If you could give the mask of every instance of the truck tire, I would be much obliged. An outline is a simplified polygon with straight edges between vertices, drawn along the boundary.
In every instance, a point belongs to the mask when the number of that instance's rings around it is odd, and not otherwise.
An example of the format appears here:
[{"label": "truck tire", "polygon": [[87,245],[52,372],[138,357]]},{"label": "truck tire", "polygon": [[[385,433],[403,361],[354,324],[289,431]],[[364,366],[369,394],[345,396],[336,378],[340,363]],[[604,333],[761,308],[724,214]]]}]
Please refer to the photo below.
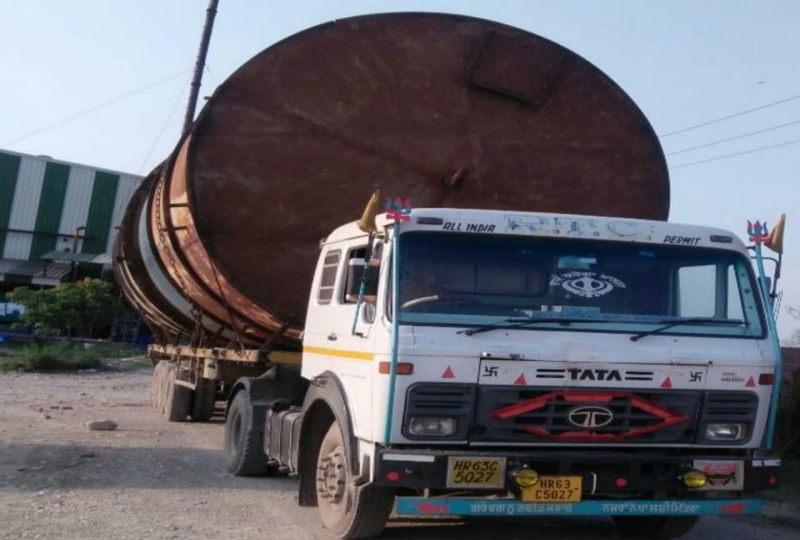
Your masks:
[{"label": "truck tire", "polygon": [[193,421],[198,422],[206,422],[211,419],[215,411],[216,399],[216,382],[212,379],[199,378],[194,393],[190,415]]},{"label": "truck tire", "polygon": [[173,364],[169,364],[168,370],[166,374],[166,393],[163,413],[169,422],[181,422],[185,421],[191,410],[192,397],[193,391],[185,386],[175,383],[178,381],[185,381],[189,380],[189,371],[184,369],[179,368]]},{"label": "truck tire", "polygon": [[158,410],[164,415],[166,415],[166,409],[168,397],[170,374],[175,365],[168,361],[163,361],[159,363],[163,365],[160,375],[158,389],[159,395]]},{"label": "truck tire", "polygon": [[248,390],[243,389],[238,392],[234,398],[228,411],[225,427],[225,453],[228,464],[227,469],[236,476],[253,477],[269,475],[273,470],[264,452],[264,439],[263,428],[259,430],[252,429],[252,421],[253,411]]},{"label": "truck tire", "polygon": [[161,409],[162,393],[162,382],[164,370],[167,362],[159,361],[156,365],[152,375],[150,393],[150,402],[153,407],[157,409]]},{"label": "truck tire", "polygon": [[353,475],[345,456],[345,444],[338,421],[334,421],[328,430],[321,444],[317,460],[316,485],[318,508],[323,525],[335,537],[345,539],[359,539],[375,537],[381,534],[385,527],[393,507],[395,496],[394,490],[369,486],[356,490],[351,481]]},{"label": "truck tire", "polygon": [[699,516],[613,516],[620,535],[624,538],[651,539],[667,539],[678,538],[692,530],[699,520]]}]

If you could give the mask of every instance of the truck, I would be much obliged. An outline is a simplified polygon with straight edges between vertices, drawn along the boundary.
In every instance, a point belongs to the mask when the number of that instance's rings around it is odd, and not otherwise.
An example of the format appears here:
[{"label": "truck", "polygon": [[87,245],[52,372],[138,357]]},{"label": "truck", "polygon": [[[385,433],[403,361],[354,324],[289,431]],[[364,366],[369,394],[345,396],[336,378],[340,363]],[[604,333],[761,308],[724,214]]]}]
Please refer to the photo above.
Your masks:
[{"label": "truck", "polygon": [[528,31],[480,18],[438,13],[385,13],[341,19],[307,29],[261,51],[219,86],[173,152],[147,176],[129,203],[115,243],[116,282],[156,336],[147,352],[155,368],[150,401],[170,421],[207,421],[218,413],[225,417],[224,453],[230,473],[242,476],[284,475],[297,479],[299,505],[317,507],[321,524],[337,539],[380,536],[391,516],[609,516],[627,537],[675,538],[691,530],[700,516],[759,513],[762,493],[778,488],[780,462],[773,449],[782,362],[772,307],[780,266],[768,277],[761,245],[781,251],[782,223],[769,232],[761,221],[749,228],[750,247],[729,230],[669,222],[669,177],[663,150],[648,120],[631,98],[603,72],[573,51]]}]

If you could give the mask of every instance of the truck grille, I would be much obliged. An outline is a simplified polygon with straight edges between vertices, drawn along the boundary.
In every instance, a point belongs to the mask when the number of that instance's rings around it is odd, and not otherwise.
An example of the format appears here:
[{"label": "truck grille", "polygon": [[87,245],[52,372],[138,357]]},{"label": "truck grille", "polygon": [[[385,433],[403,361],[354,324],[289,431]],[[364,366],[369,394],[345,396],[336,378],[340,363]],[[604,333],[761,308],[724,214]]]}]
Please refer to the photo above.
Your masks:
[{"label": "truck grille", "polygon": [[758,396],[750,392],[737,392],[670,390],[627,390],[611,391],[607,389],[523,388],[516,386],[480,386],[465,384],[419,383],[408,388],[403,435],[413,440],[405,430],[411,417],[452,417],[458,420],[458,431],[449,440],[468,440],[474,443],[547,443],[668,444],[706,443],[700,431],[706,423],[746,423],[751,433],[758,409]]},{"label": "truck grille", "polygon": [[490,442],[635,443],[691,443],[695,435],[694,425],[700,409],[701,393],[694,391],[613,391],[594,389],[566,391],[562,388],[526,390],[510,387],[482,387],[480,391],[471,440],[475,442]]}]

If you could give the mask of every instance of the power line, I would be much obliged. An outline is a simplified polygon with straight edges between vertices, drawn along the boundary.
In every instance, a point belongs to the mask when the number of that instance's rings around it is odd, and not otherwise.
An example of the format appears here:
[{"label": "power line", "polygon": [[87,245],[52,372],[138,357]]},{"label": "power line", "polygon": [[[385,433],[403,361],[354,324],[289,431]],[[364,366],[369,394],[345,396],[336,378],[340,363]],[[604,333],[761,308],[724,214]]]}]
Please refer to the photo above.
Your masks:
[{"label": "power line", "polygon": [[800,94],[785,99],[743,111],[727,116],[691,126],[659,136],[660,138],[664,138],[689,131],[737,117],[781,104],[798,99],[800,99]]},{"label": "power line", "polygon": [[790,145],[800,143],[800,139],[767,146],[740,152],[719,156],[712,158],[678,165],[668,168],[675,169],[716,161],[738,156],[755,153],[766,150]]},{"label": "power line", "polygon": [[182,86],[178,96],[176,99],[174,104],[162,126],[149,151],[143,161],[138,174],[141,174],[147,162],[151,156],[158,142],[161,138],[178,106],[186,90],[189,81],[188,78]]},{"label": "power line", "polygon": [[217,86],[219,85],[219,82],[207,63],[206,62],[205,69],[207,72],[211,77],[213,79],[213,83]]},{"label": "power line", "polygon": [[795,121],[747,133],[732,137],[711,142],[687,148],[666,154],[667,156],[674,155],[711,146],[722,143],[744,138],[750,136],[767,132],[793,125],[800,124],[800,120]]},{"label": "power line", "polygon": [[117,98],[82,112],[70,117],[27,134],[2,144],[1,147],[6,147],[54,128],[106,107],[117,103],[123,100],[138,94],[169,81],[191,70],[182,70],[182,71],[143,87]]}]

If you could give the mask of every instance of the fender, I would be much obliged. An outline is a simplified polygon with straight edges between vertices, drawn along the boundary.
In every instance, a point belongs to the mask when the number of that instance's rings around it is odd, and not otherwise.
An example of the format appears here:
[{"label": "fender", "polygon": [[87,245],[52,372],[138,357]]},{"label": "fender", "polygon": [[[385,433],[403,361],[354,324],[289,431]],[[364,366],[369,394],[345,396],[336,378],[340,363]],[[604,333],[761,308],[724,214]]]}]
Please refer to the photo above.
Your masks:
[{"label": "fender", "polygon": [[[312,379],[302,406],[301,432],[301,447],[307,448],[308,440],[316,435],[321,443],[324,433],[316,433],[312,431],[313,424],[307,415],[312,409],[315,403],[324,402],[332,412],[335,419],[339,421],[345,444],[345,458],[351,467],[351,471],[359,471],[359,457],[356,450],[358,446],[352,424],[352,417],[345,398],[345,393],[342,383],[336,375],[328,370]],[[315,484],[316,476],[313,472],[316,466],[316,452],[302,451],[298,463],[300,481],[299,506],[317,506]],[[310,467],[312,474],[308,474]]]},{"label": "fender", "polygon": [[302,401],[308,382],[300,376],[299,367],[277,365],[270,369],[271,376],[262,378],[243,377],[237,380],[226,401],[226,416],[233,400],[238,392],[244,390],[249,393],[253,412],[251,416],[251,425],[245,427],[262,433],[265,429],[267,411],[271,409],[276,413],[287,408],[292,405],[299,405]]}]

